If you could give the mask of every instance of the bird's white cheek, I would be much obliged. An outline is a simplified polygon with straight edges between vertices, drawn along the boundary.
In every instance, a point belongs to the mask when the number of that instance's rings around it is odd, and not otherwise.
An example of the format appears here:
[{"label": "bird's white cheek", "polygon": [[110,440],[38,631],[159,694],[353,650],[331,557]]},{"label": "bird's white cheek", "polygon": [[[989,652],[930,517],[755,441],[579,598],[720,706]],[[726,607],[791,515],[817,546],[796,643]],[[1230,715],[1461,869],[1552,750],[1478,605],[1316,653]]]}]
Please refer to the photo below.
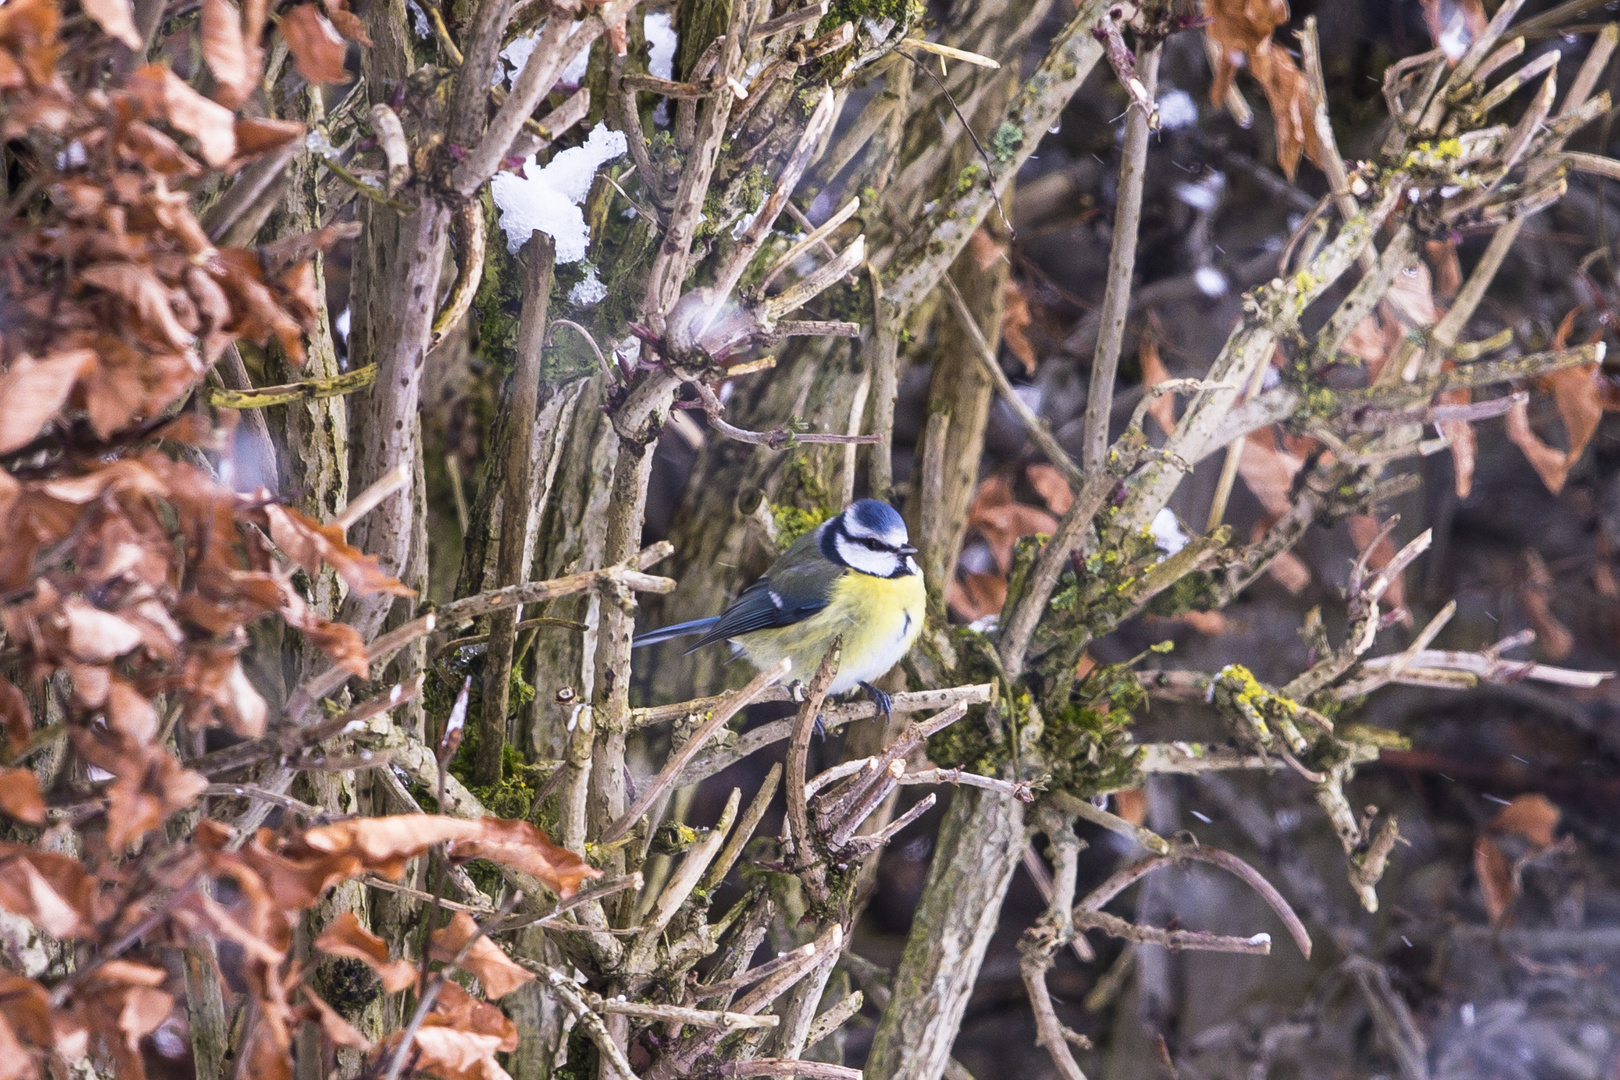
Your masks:
[{"label": "bird's white cheek", "polygon": [[905,562],[907,571],[912,574],[921,574],[920,568],[914,557],[907,556]]}]

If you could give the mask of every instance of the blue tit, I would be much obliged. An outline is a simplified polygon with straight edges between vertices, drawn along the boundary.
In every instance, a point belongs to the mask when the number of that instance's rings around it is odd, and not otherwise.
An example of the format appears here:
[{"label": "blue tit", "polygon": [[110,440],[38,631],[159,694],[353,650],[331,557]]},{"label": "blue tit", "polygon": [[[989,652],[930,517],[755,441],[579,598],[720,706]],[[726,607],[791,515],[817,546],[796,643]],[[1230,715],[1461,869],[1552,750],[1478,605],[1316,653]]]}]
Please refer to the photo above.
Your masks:
[{"label": "blue tit", "polygon": [[886,502],[863,498],[795,542],[759,579],[744,589],[720,615],[673,625],[636,637],[635,648],[699,633],[703,635],[692,649],[725,639],[761,671],[789,657],[793,676],[809,679],[835,636],[842,635],[842,662],[828,692],[836,695],[861,686],[887,715],[889,698],[870,684],[906,656],[922,629],[926,602],[925,584],[902,517]]}]

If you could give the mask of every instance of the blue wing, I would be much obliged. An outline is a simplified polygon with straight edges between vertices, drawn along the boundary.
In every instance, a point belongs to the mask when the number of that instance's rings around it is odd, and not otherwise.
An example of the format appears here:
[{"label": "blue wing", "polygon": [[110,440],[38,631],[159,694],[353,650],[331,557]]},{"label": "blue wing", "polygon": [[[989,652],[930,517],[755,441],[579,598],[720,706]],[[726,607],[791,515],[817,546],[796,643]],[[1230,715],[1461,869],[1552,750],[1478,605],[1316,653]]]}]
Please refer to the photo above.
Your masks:
[{"label": "blue wing", "polygon": [[744,589],[720,616],[694,620],[655,630],[634,639],[633,646],[638,647],[698,633],[703,635],[692,649],[761,630],[785,627],[809,618],[828,606],[836,580],[845,572],[844,568],[823,558],[812,557],[817,534],[813,532],[805,535],[783,554],[765,575]]},{"label": "blue wing", "polygon": [[743,591],[715,622],[712,628],[694,645],[694,649],[712,643],[760,630],[789,626],[808,618],[825,608],[830,600],[824,591],[800,597],[785,596],[780,588],[771,588],[772,581],[768,578],[756,582]]}]

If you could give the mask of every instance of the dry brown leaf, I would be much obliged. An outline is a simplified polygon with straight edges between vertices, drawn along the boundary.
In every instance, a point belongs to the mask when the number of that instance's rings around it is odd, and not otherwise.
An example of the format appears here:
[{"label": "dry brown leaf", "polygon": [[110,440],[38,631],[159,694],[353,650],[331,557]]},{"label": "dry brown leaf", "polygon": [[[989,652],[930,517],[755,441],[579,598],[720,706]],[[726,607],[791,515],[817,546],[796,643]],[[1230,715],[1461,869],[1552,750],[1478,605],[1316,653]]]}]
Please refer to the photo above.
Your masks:
[{"label": "dry brown leaf", "polygon": [[[1177,618],[1198,633],[1208,636],[1220,636],[1229,630],[1229,620],[1223,612],[1190,610],[1180,613]],[[1308,585],[1309,575],[1308,569],[1306,583]],[[1288,556],[1293,553],[1283,553]]]},{"label": "dry brown leaf", "polygon": [[[1470,495],[1477,461],[1477,438],[1472,423],[1466,420],[1449,420],[1440,422],[1437,426],[1442,435],[1447,438],[1454,468],[1455,492],[1458,498],[1466,498]],[[1467,405],[1472,396],[1467,387],[1441,394],[1441,403],[1449,405]]]},{"label": "dry brown leaf", "polygon": [[1517,894],[1511,863],[1498,844],[1489,835],[1476,838],[1474,849],[1474,869],[1479,882],[1490,921],[1493,926],[1500,926]]},{"label": "dry brown leaf", "polygon": [[[240,860],[257,874],[264,883],[273,903],[283,911],[300,911],[312,906],[325,890],[362,872],[363,868],[358,858],[343,853],[331,854],[316,851],[301,842],[289,840],[267,829],[261,829],[255,837],[240,849]],[[199,848],[207,852],[222,852],[231,839],[230,831],[204,818],[198,825],[194,835]]]},{"label": "dry brown leaf", "polygon": [[1294,481],[1304,464],[1303,457],[1278,448],[1276,435],[1269,429],[1250,434],[1239,462],[1238,472],[1245,485],[1269,515],[1276,517],[1285,514],[1292,505],[1292,489]]},{"label": "dry brown leaf", "polygon": [[420,1054],[417,1064],[420,1071],[451,1080],[510,1080],[510,1076],[494,1058],[500,1042],[496,1037],[440,1026],[424,1027],[415,1035],[415,1045]]},{"label": "dry brown leaf", "polygon": [[1447,239],[1425,241],[1425,254],[1433,273],[1435,293],[1439,298],[1449,301],[1460,291],[1463,281],[1456,239]]},{"label": "dry brown leaf", "polygon": [[0,908],[29,919],[57,938],[72,938],[94,930],[96,883],[76,859],[15,844],[0,844]]},{"label": "dry brown leaf", "polygon": [[27,699],[20,689],[7,680],[0,678],[0,723],[4,727],[8,751],[13,754],[20,752],[28,743],[33,733],[33,722]]},{"label": "dry brown leaf", "polygon": [[220,166],[231,160],[235,153],[234,116],[231,110],[197,92],[165,65],[153,64],[140,69],[130,77],[128,85],[153,114],[165,117],[173,127],[196,138],[204,159],[209,165]]},{"label": "dry brown leaf", "polygon": [[171,291],[151,270],[129,262],[107,262],[84,268],[79,274],[82,281],[121,298],[133,309],[134,320],[163,335],[167,344],[176,349],[188,349],[192,343],[192,335],[177,318],[172,301],[179,294]]},{"label": "dry brown leaf", "polygon": [[1418,261],[1396,276],[1382,302],[1393,315],[1406,327],[1420,329],[1435,325],[1443,315],[1435,300],[1431,274],[1426,264]]},{"label": "dry brown leaf", "polygon": [[1035,350],[1026,333],[1032,322],[1032,315],[1028,299],[1021,286],[1009,277],[1004,289],[1003,317],[1001,330],[1003,340],[1009,350],[1022,364],[1026,375],[1032,375],[1036,372],[1037,362]]},{"label": "dry brown leaf", "polygon": [[1551,594],[1555,584],[1554,578],[1539,554],[1533,550],[1526,550],[1524,554],[1527,582],[1520,592],[1527,619],[1536,632],[1538,648],[1551,660],[1564,660],[1572,652],[1575,644],[1574,634],[1553,614],[1551,607]]},{"label": "dry brown leaf", "polygon": [[[1377,517],[1372,515],[1352,515],[1347,520],[1348,529],[1357,551],[1364,551],[1380,533],[1383,522]],[[1378,570],[1389,564],[1397,552],[1392,538],[1387,535],[1378,540],[1366,563],[1370,572]],[[1393,579],[1384,594],[1382,604],[1386,612],[1405,611],[1404,596],[1404,574]],[[1412,617],[1407,612],[1401,621],[1409,623]]]},{"label": "dry brown leaf", "polygon": [[133,50],[143,50],[145,44],[135,24],[130,0],[83,0],[84,11],[111,37]]},{"label": "dry brown leaf", "polygon": [[459,966],[482,981],[486,997],[496,1001],[513,990],[533,980],[535,975],[513,962],[499,946],[487,936],[479,936],[479,926],[467,912],[455,912],[447,925],[432,933],[430,953],[433,959],[448,963],[455,961],[465,948],[466,952],[459,961]]},{"label": "dry brown leaf", "polygon": [[239,160],[246,160],[302,138],[306,130],[305,125],[294,121],[260,118],[239,118],[234,126]]},{"label": "dry brown leaf", "polygon": [[284,10],[280,24],[281,33],[293,55],[300,73],[312,83],[342,83],[350,80],[345,66],[346,47],[343,39],[331,22],[311,3]]},{"label": "dry brown leaf", "polygon": [[52,355],[40,361],[21,356],[0,379],[0,400],[6,403],[0,411],[0,453],[9,453],[28,444],[39,434],[42,427],[60,412],[77,380],[95,367],[95,355],[86,349]]},{"label": "dry brown leaf", "polygon": [[1273,30],[1289,20],[1289,7],[1285,0],[1203,0],[1204,15],[1210,20],[1205,32],[1220,50],[1220,59],[1215,72],[1210,94],[1211,104],[1223,105],[1237,69],[1247,63],[1251,54],[1269,44]]},{"label": "dry brown leaf", "polygon": [[362,594],[385,593],[414,598],[415,592],[381,570],[374,557],[365,554],[347,543],[343,529],[336,525],[324,525],[294,509],[272,504],[263,509],[264,518],[272,541],[294,562],[312,574],[317,574],[323,562],[331,566],[352,590]]},{"label": "dry brown leaf", "polygon": [[302,838],[303,846],[326,855],[353,858],[361,866],[397,880],[407,862],[437,843],[450,843],[449,856],[459,859],[484,858],[531,874],[564,899],[573,894],[582,880],[601,876],[601,871],[591,868],[576,854],[552,845],[544,832],[525,822],[491,818],[468,820],[435,815],[401,815],[389,817],[351,819],[306,830]]},{"label": "dry brown leaf", "polygon": [[370,1040],[306,986],[302,990],[305,1000],[312,1009],[324,1035],[335,1046],[352,1048],[365,1052],[370,1050],[372,1045]]},{"label": "dry brown leaf", "polygon": [[551,843],[546,833],[525,821],[485,818],[478,821],[476,834],[451,841],[447,854],[454,859],[484,858],[533,875],[564,899],[572,896],[584,880],[602,877],[602,871],[590,867],[579,855]]},{"label": "dry brown leaf", "polygon": [[365,25],[362,19],[346,9],[329,5],[327,13],[334,26],[342,36],[363,46],[371,46],[372,42],[365,30]]},{"label": "dry brown leaf", "polygon": [[1007,247],[991,236],[982,226],[971,234],[967,246],[967,253],[973,260],[975,267],[982,273],[1007,258]]},{"label": "dry brown leaf", "polygon": [[1538,379],[1538,388],[1552,393],[1560,417],[1564,423],[1569,449],[1567,455],[1572,465],[1577,461],[1595,433],[1604,412],[1601,397],[1599,364],[1564,369]]},{"label": "dry brown leaf", "polygon": [[1015,502],[1010,478],[1002,474],[995,474],[980,482],[969,510],[968,527],[978,531],[990,548],[997,568],[1004,573],[1010,568],[1013,548],[1020,537],[1052,533],[1058,524],[1055,516],[1040,509]]},{"label": "dry brown leaf", "polygon": [[145,745],[155,740],[159,729],[159,719],[156,707],[144,693],[121,677],[115,675],[110,677],[98,704],[105,703],[105,715],[109,729],[124,735],[136,744]]},{"label": "dry brown leaf", "polygon": [[1029,465],[1025,471],[1025,475],[1045,503],[1052,514],[1060,516],[1068,512],[1072,505],[1074,496],[1067,480],[1057,468],[1049,464],[1040,463]]},{"label": "dry brown leaf", "polygon": [[409,860],[420,855],[436,844],[470,836],[478,831],[476,822],[436,815],[398,815],[372,818],[355,818],[309,829],[300,838],[302,845],[322,854],[353,859],[361,867],[375,871],[397,881]]},{"label": "dry brown leaf", "polygon": [[387,943],[364,927],[352,912],[340,913],[314,943],[316,948],[331,955],[362,960],[377,974],[385,990],[390,993],[398,992],[416,984],[419,972],[418,965],[407,960],[390,960]]},{"label": "dry brown leaf", "polygon": [[233,107],[239,105],[251,95],[257,75],[249,61],[247,41],[243,37],[241,14],[231,0],[203,0],[200,21],[202,55],[220,85],[217,95],[222,103]]},{"label": "dry brown leaf", "polygon": [[109,662],[133,650],[142,644],[142,632],[126,619],[95,607],[79,597],[68,597],[61,604],[61,618],[67,629],[67,646],[74,658],[83,663]]},{"label": "dry brown leaf", "polygon": [[45,821],[46,808],[36,776],[31,769],[24,768],[2,768],[0,772],[0,809],[10,816],[30,824],[39,825]]},{"label": "dry brown leaf", "polygon": [[1271,32],[1289,20],[1289,7],[1285,0],[1203,0],[1204,13],[1210,20],[1205,32],[1217,47],[1219,56],[1211,89],[1211,101],[1218,106],[1224,103],[1238,68],[1246,64],[1265,92],[1274,117],[1279,165],[1292,180],[1302,151],[1320,166],[1322,155],[1305,78],[1288,53],[1274,43]]},{"label": "dry brown leaf", "polygon": [[451,1027],[495,1037],[499,1051],[507,1053],[517,1049],[520,1036],[515,1025],[499,1007],[474,997],[454,982],[446,982],[432,1011],[425,1020],[425,1025]]},{"label": "dry brown leaf", "polygon": [[1146,822],[1148,805],[1145,790],[1141,788],[1132,788],[1115,792],[1113,796],[1115,814],[1134,825],[1141,826]]},{"label": "dry brown leaf", "polygon": [[[1139,360],[1144,388],[1151,388],[1169,380],[1170,376],[1163,362],[1156,339],[1151,334],[1143,333],[1139,343]],[[1171,434],[1176,426],[1175,410],[1176,406],[1174,395],[1162,393],[1149,404],[1147,411],[1166,435]]]},{"label": "dry brown leaf", "polygon": [[1281,49],[1269,43],[1250,56],[1250,68],[1264,90],[1274,119],[1279,167],[1288,179],[1293,180],[1302,153],[1316,164],[1321,165],[1323,150],[1315,126],[1313,109],[1305,77],[1291,57]]},{"label": "dry brown leaf", "polygon": [[1376,380],[1383,366],[1393,354],[1403,336],[1402,328],[1396,320],[1384,317],[1380,311],[1376,310],[1361,321],[1346,337],[1341,347],[1342,351],[1360,359],[1366,367],[1368,382]]},{"label": "dry brown leaf", "polygon": [[1519,795],[1494,816],[1488,826],[1489,832],[1516,834],[1525,838],[1537,852],[1551,847],[1557,842],[1554,832],[1562,815],[1560,809],[1546,797],[1538,793]]},{"label": "dry brown leaf", "polygon": [[1509,440],[1519,447],[1548,490],[1555,495],[1560,493],[1567,478],[1570,466],[1569,457],[1565,452],[1550,447],[1537,436],[1531,427],[1528,415],[1528,403],[1522,400],[1515,403],[1505,416],[1505,429]]},{"label": "dry brown leaf", "polygon": [[1560,809],[1543,795],[1532,793],[1517,797],[1493,817],[1475,843],[1474,856],[1475,869],[1492,926],[1502,926],[1511,915],[1511,908],[1520,891],[1518,867],[1495,838],[1504,836],[1520,838],[1529,848],[1519,860],[1519,864],[1554,847],[1557,842],[1554,832],[1561,816]]},{"label": "dry brown leaf", "polygon": [[973,622],[990,615],[998,614],[1004,606],[1008,590],[1008,583],[1004,574],[977,573],[960,573],[947,584],[947,604],[953,614],[967,622]]},{"label": "dry brown leaf", "polygon": [[185,769],[165,751],[154,748],[143,763],[140,758],[106,764],[122,765],[126,771],[118,774],[106,793],[109,800],[107,842],[109,847],[120,852],[160,826],[171,813],[188,807],[200,797],[208,782],[202,775]]},{"label": "dry brown leaf", "polygon": [[1292,551],[1285,551],[1276,557],[1267,569],[1269,575],[1292,595],[1300,595],[1311,583],[1312,575],[1308,565],[1302,558]]},{"label": "dry brown leaf", "polygon": [[173,996],[157,988],[168,978],[163,970],[125,961],[113,959],[91,973],[86,985],[75,993],[75,1002],[89,1029],[98,1033],[112,1056],[115,1076],[140,1080],[145,1074],[139,1043],[169,1017],[174,1007]]},{"label": "dry brown leaf", "polygon": [[44,1047],[52,1045],[56,1040],[51,1012],[49,992],[40,984],[31,979],[11,974],[0,974],[0,1012],[13,1030],[35,1046]]},{"label": "dry brown leaf", "polygon": [[0,1077],[4,1080],[35,1080],[39,1075],[38,1063],[30,1052],[23,1046],[9,1022],[0,1016]]}]

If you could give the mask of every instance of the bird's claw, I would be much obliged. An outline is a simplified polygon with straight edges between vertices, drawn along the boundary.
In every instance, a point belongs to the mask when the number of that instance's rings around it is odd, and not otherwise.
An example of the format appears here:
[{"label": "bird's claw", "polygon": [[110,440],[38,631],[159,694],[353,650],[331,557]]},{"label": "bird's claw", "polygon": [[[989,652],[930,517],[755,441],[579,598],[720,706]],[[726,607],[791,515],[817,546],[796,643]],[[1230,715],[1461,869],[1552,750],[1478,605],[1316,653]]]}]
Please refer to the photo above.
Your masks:
[{"label": "bird's claw", "polygon": [[868,682],[862,680],[859,685],[887,722],[892,720],[892,696]]}]

